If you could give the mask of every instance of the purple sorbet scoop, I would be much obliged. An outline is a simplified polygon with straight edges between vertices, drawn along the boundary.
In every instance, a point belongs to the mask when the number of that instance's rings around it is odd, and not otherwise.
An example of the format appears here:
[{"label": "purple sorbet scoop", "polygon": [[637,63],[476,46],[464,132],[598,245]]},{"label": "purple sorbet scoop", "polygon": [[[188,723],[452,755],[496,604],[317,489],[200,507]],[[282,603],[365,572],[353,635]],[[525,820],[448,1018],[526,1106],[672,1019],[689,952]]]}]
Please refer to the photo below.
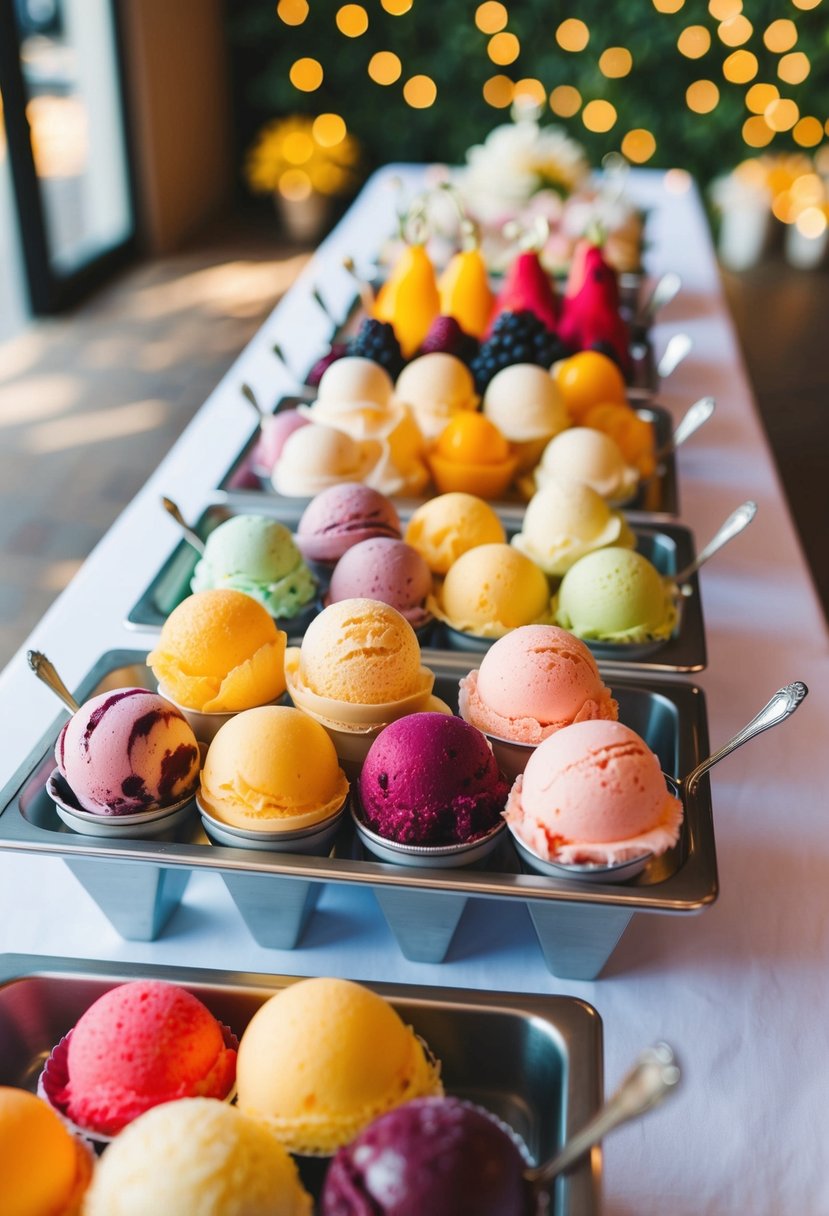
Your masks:
[{"label": "purple sorbet scoop", "polygon": [[525,1163],[515,1141],[485,1110],[452,1097],[416,1099],[379,1117],[349,1145],[338,1151],[329,1169],[322,1193],[321,1216],[529,1216],[532,1210],[529,1187],[524,1178]]},{"label": "purple sorbet scoop", "polygon": [[364,820],[369,828],[384,838],[408,845],[446,845],[470,842],[486,834],[498,823],[509,788],[482,733],[461,719],[432,711],[406,716],[386,726],[371,745],[360,776],[360,791]]},{"label": "purple sorbet scoop", "polygon": [[378,600],[396,608],[416,629],[432,618],[425,607],[425,600],[432,590],[432,575],[425,561],[417,551],[405,542],[387,537],[374,537],[350,547],[339,561],[333,572],[327,597],[328,603],[354,598],[368,598]]},{"label": "purple sorbet scoop", "polygon": [[373,537],[401,538],[401,525],[396,509],[386,497],[377,491],[360,483],[350,482],[331,486],[315,496],[304,511],[297,527],[296,542],[305,558],[317,562],[336,563],[352,545]]}]

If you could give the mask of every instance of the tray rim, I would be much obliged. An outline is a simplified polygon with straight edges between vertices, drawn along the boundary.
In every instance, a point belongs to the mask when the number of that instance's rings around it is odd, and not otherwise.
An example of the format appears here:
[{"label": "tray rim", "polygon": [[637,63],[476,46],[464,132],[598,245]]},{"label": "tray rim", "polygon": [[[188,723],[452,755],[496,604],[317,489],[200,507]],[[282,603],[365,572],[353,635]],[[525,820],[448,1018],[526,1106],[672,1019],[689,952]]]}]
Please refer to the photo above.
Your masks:
[{"label": "tray rim", "polygon": [[[685,914],[697,913],[717,899],[719,888],[709,780],[703,777],[686,812],[684,828],[688,835],[688,852],[684,862],[663,882],[640,887],[606,884],[581,884],[523,873],[490,875],[488,871],[413,869],[379,862],[263,852],[223,846],[136,840],[119,841],[48,831],[26,821],[16,804],[25,786],[47,759],[51,766],[52,745],[69,712],[61,711],[0,793],[0,849],[72,859],[80,857],[121,864],[141,862],[164,868],[269,875],[323,882],[427,890],[491,899],[519,899],[525,902],[602,906],[636,912]],[[708,754],[707,711],[704,690],[689,682],[648,672],[645,678],[622,671],[613,675],[617,683],[635,686],[654,684],[653,692],[669,692],[695,710],[695,722],[686,724],[696,757]],[[117,650],[105,651],[74,693],[82,702],[110,671],[146,661],[146,650]],[[460,652],[424,651],[424,659],[449,678],[469,671],[471,656]]]}]

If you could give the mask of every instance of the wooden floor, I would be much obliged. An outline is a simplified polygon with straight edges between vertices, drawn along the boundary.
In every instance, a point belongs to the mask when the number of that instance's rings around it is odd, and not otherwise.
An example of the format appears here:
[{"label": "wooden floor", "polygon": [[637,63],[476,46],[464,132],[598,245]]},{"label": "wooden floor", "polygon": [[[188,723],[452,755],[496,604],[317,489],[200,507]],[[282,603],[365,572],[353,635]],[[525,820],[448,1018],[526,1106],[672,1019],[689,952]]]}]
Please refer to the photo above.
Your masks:
[{"label": "wooden floor", "polygon": [[[21,336],[0,346],[0,668],[4,665],[106,530],[143,483],[302,266],[308,253],[282,246],[258,233],[230,228],[175,256],[137,266],[71,316],[35,324]],[[829,382],[826,318],[829,313],[829,273],[794,272],[775,262],[748,274],[724,277],[767,431],[825,607],[829,607],[829,563],[825,555],[829,499]]]}]

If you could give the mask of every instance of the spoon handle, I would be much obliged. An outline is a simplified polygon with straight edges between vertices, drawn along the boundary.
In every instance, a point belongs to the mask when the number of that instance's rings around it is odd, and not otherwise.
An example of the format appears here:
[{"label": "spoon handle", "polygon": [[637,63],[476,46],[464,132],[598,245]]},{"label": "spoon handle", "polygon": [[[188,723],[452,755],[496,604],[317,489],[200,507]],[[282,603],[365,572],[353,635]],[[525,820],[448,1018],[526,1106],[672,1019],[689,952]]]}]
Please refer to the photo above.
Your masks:
[{"label": "spoon handle", "polygon": [[199,536],[186,522],[180,510],[175,502],[166,496],[162,496],[161,501],[163,507],[178,525],[187,541],[196,552],[203,556],[205,552],[205,543]]},{"label": "spoon handle", "polygon": [[30,649],[27,653],[27,660],[30,667],[39,680],[45,684],[66,706],[74,714],[79,708],[79,704],[69,691],[51,661],[42,652]]},{"label": "spoon handle", "polygon": [[671,337],[657,365],[657,373],[660,379],[664,380],[672,374],[689,353],[693,345],[691,338],[685,333],[677,333]]},{"label": "spoon handle", "polygon": [[802,681],[795,681],[778,690],[759,713],[755,717],[716,752],[704,760],[687,776],[682,784],[690,791],[707,771],[720,761],[757,735],[783,721],[793,714],[808,694],[808,687]]},{"label": "spoon handle", "polygon": [[342,264],[347,271],[354,279],[358,288],[363,309],[368,315],[372,314],[375,301],[374,293],[370,285],[359,273],[352,257],[348,256],[343,259]]},{"label": "spoon handle", "polygon": [[645,1113],[660,1103],[678,1084],[681,1074],[672,1050],[666,1043],[659,1043],[643,1052],[631,1070],[623,1079],[618,1089],[590,1121],[570,1139],[556,1156],[536,1169],[527,1172],[527,1177],[536,1191],[543,1191],[561,1173],[568,1169],[585,1153],[618,1126]]},{"label": "spoon handle", "polygon": [[668,271],[661,276],[656,283],[650,296],[642,307],[637,318],[637,325],[643,328],[649,327],[657,312],[675,298],[681,288],[682,282],[680,277],[676,272]]},{"label": "spoon handle", "polygon": [[693,574],[727,543],[742,532],[753,520],[757,511],[757,504],[751,500],[747,500],[737,508],[723,523],[708,543],[700,552],[695,559],[674,577],[674,581],[679,585],[687,583]]},{"label": "spoon handle", "polygon": [[333,316],[318,287],[315,286],[312,290],[311,295],[313,299],[333,328],[337,329],[338,323]]},{"label": "spoon handle", "polygon": [[246,383],[242,383],[240,387],[240,392],[245,399],[253,408],[260,417],[264,416],[265,412],[262,408],[253,390],[250,385]]},{"label": "spoon handle", "polygon": [[656,462],[660,461],[683,444],[688,439],[711,417],[715,408],[715,398],[708,396],[698,400],[690,406],[678,424],[669,440],[655,454]]}]

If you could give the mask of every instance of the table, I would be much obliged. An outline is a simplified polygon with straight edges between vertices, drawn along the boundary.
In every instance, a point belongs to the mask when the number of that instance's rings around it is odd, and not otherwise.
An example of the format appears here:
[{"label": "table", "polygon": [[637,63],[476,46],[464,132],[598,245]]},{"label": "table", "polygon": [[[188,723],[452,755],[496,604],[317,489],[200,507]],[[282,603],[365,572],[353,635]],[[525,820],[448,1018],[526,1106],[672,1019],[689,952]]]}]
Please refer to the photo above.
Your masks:
[{"label": "table", "polygon": [[[707,693],[712,744],[716,747],[753,716],[776,688],[794,679],[804,679],[812,693],[795,718],[734,755],[711,773],[722,896],[699,917],[635,917],[600,981],[559,981],[546,970],[526,913],[518,906],[468,909],[445,965],[407,963],[397,950],[370,893],[329,888],[302,948],[289,952],[263,950],[248,934],[218,875],[193,875],[182,905],[157,943],[122,941],[60,861],[0,853],[0,950],[297,974],[329,974],[401,982],[571,994],[593,1003],[604,1018],[607,1088],[613,1087],[640,1048],[663,1037],[677,1047],[686,1071],[681,1091],[663,1111],[609,1139],[605,1152],[606,1211],[613,1216],[829,1213],[829,1137],[820,1134],[829,1083],[829,1032],[824,1014],[829,994],[829,819],[825,812],[825,724],[829,719],[827,632],[757,414],[725,304],[699,196],[684,176],[644,170],[631,174],[631,192],[650,211],[648,271],[677,270],[685,286],[654,328],[657,353],[677,327],[690,333],[695,348],[659,397],[677,418],[695,397],[712,393],[719,403],[714,418],[678,454],[682,516],[702,545],[734,506],[750,496],[760,505],[756,523],[701,573],[711,666],[698,680]],[[172,451],[103,540],[0,677],[0,786],[6,781],[55,715],[55,701],[25,667],[26,647],[46,650],[72,688],[105,649],[152,644],[152,636],[125,632],[120,622],[179,537],[157,504],[163,492],[176,498],[187,517],[195,517],[250,430],[250,411],[238,395],[243,379],[266,401],[295,387],[270,351],[278,340],[294,369],[303,373],[327,339],[328,324],[310,292],[318,285],[334,314],[344,314],[354,289],[340,259],[372,260],[379,236],[392,229],[395,173],[416,186],[421,170],[393,165],[373,177],[358,200],[215,390]]]}]

